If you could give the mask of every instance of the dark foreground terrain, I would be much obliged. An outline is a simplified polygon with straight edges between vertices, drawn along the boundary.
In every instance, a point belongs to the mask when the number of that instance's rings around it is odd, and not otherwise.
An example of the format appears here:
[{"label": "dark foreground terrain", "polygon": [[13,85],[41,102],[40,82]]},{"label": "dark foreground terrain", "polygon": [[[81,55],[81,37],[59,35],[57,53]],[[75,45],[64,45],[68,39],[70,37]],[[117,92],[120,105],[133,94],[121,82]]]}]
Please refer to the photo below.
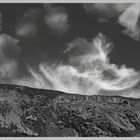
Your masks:
[{"label": "dark foreground terrain", "polygon": [[1,83],[0,88],[0,136],[56,136],[84,136],[86,137],[93,136],[91,137],[104,136],[131,137],[136,136],[140,136],[140,99],[136,99],[120,97],[106,96],[87,96],[81,95],[67,94],[62,92],[47,90],[35,89],[21,86],[11,85],[2,85]]}]

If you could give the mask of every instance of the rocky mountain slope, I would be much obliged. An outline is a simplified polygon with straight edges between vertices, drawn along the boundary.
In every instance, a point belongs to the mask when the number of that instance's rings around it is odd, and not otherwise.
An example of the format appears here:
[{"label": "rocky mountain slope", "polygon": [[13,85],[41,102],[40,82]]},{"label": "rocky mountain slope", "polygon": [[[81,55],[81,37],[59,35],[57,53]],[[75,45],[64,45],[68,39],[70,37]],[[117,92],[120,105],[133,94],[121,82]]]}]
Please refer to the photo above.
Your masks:
[{"label": "rocky mountain slope", "polygon": [[109,137],[114,136],[121,137],[140,136],[140,99],[127,98],[115,96],[88,96],[72,94],[67,94],[62,92],[56,91],[37,89],[26,87],[14,85],[10,85],[0,84],[0,136],[55,136],[55,137],[62,136],[84,136],[86,137],[93,136],[91,137],[109,136]]}]

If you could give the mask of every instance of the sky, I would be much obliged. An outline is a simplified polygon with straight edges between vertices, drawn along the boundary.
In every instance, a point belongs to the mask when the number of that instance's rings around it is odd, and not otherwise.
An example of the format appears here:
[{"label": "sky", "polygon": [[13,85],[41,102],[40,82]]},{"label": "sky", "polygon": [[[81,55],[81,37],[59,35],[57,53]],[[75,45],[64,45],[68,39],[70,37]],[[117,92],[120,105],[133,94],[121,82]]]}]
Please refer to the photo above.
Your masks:
[{"label": "sky", "polygon": [[76,4],[69,3],[65,4],[61,3],[55,3],[49,4],[45,3],[35,3],[29,4],[24,3],[16,4],[12,3],[2,4],[1,2],[0,7],[0,83],[24,85],[36,88],[41,88],[64,91],[64,92],[89,95],[100,94],[115,95],[119,95],[131,97],[139,97],[139,93],[140,66],[139,62],[140,58],[140,26],[139,22],[140,8],[140,4],[134,3],[115,3],[111,4],[105,3],[80,3]]}]

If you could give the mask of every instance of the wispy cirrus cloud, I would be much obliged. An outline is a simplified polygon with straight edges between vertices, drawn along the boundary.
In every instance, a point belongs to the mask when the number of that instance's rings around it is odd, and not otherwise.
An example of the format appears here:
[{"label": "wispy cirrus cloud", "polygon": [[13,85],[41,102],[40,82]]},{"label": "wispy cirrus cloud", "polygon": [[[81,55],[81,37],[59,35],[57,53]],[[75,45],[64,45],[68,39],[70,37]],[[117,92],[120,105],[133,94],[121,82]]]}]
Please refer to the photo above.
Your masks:
[{"label": "wispy cirrus cloud", "polygon": [[[117,95],[131,96],[131,92],[123,92],[133,87],[138,83],[140,78],[139,73],[132,68],[128,68],[124,65],[120,66],[120,67],[114,64],[111,64],[108,56],[111,51],[112,47],[111,43],[106,41],[106,37],[100,33],[96,38],[95,37],[91,43],[84,38],[80,38],[72,40],[68,45],[68,48],[64,51],[68,56],[68,63],[64,64],[61,62],[57,64],[53,63],[53,64],[44,63],[40,63],[38,71],[33,68],[29,66],[28,69],[31,75],[15,81],[12,81],[17,84],[28,85],[32,87],[43,88],[49,89],[58,90],[70,93],[83,94],[90,95],[99,94],[103,91],[114,93],[117,92]],[[138,96],[137,94],[134,96]]]}]

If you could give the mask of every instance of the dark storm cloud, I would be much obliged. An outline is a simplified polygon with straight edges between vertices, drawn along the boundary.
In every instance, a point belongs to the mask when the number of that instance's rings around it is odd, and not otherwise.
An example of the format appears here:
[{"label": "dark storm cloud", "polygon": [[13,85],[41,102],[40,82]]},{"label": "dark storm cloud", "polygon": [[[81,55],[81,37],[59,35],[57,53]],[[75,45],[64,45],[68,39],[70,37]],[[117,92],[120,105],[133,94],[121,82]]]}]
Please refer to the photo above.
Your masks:
[{"label": "dark storm cloud", "polygon": [[139,22],[140,8],[140,4],[133,4],[123,3],[111,4],[97,3],[95,4],[84,4],[84,7],[86,11],[87,12],[91,14],[92,14],[97,17],[100,22],[107,22],[108,20],[115,19],[115,22],[117,22],[121,25],[125,27],[125,28],[122,32],[135,40],[140,40],[140,28]]}]

